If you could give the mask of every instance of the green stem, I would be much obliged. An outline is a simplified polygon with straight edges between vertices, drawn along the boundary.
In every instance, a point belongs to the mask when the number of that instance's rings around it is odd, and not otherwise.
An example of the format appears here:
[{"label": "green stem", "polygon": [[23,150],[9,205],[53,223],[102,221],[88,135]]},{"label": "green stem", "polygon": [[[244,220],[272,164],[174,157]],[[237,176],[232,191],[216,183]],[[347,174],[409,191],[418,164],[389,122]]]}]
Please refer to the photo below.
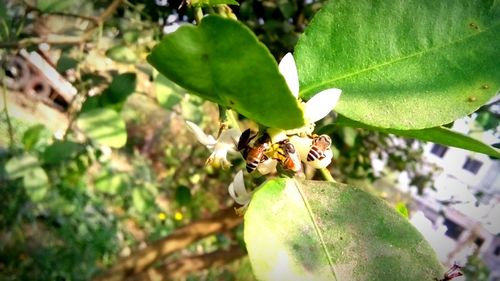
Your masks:
[{"label": "green stem", "polygon": [[3,69],[0,73],[1,73],[2,86],[3,92],[3,98],[4,106],[3,111],[5,112],[8,129],[9,139],[10,143],[9,144],[10,149],[12,150],[14,146],[14,138],[13,127],[11,122],[7,104],[7,91],[6,86],[4,81],[3,81],[6,75],[4,70]]},{"label": "green stem", "polygon": [[200,7],[196,7],[195,9],[194,7],[194,14],[195,20],[198,26],[200,24],[203,17],[203,12],[201,8]]},{"label": "green stem", "polygon": [[336,183],[335,179],[332,176],[330,172],[327,168],[321,168],[320,171],[323,177],[326,181]]}]

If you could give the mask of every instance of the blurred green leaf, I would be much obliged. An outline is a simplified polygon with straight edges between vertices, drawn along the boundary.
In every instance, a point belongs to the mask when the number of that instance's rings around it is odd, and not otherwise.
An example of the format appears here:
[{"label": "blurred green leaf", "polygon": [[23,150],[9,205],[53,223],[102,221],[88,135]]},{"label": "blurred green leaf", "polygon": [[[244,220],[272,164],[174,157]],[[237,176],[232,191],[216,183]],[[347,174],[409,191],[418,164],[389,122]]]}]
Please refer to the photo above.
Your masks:
[{"label": "blurred green leaf", "polygon": [[96,190],[112,195],[117,194],[125,190],[125,189],[128,184],[128,179],[126,175],[121,173],[113,173],[110,171],[103,171],[96,177],[95,182],[95,186]]},{"label": "blurred green leaf", "polygon": [[190,189],[188,187],[184,186],[180,185],[182,186],[178,186],[175,191],[175,199],[178,204],[182,206],[188,205],[191,201],[192,197]]},{"label": "blurred green leaf", "polygon": [[6,40],[9,38],[10,34],[11,23],[11,19],[8,14],[7,9],[7,5],[6,1],[1,1],[0,4],[0,39]]},{"label": "blurred green leaf", "polygon": [[153,201],[152,195],[145,189],[143,188],[135,188],[133,191],[132,196],[132,200],[134,208],[139,212],[143,212],[147,211],[150,206],[152,205]]},{"label": "blurred green leaf", "polygon": [[61,73],[65,73],[67,70],[74,69],[76,68],[78,64],[78,60],[72,58],[65,55],[61,56],[57,63],[56,67],[57,71]]},{"label": "blurred green leaf", "polygon": [[70,141],[56,141],[46,148],[43,154],[43,161],[48,164],[57,164],[68,160],[76,157],[78,153],[82,151],[85,148],[81,144]]},{"label": "blurred green leaf", "polygon": [[475,120],[485,131],[493,129],[496,129],[499,125],[500,127],[500,119],[493,114],[493,113],[485,111],[481,112],[479,112],[478,115]]},{"label": "blurred green leaf", "polygon": [[127,133],[125,127],[125,123],[115,110],[103,108],[105,109],[94,109],[81,114],[78,118],[76,124],[85,134],[89,138],[98,144],[105,145],[114,148],[121,148],[126,144],[127,138]]},{"label": "blurred green leaf", "polygon": [[32,126],[25,131],[22,138],[22,142],[24,146],[24,148],[28,151],[33,149],[37,147],[39,145],[38,144],[46,142],[51,136],[50,132],[45,126],[41,124],[37,124],[37,125]]},{"label": "blurred green leaf", "polygon": [[185,25],[181,27],[175,32],[165,36],[160,44],[156,46],[148,57],[148,61],[161,73],[179,85],[203,98],[235,110],[247,117],[267,126],[288,129],[302,126],[305,123],[301,107],[290,91],[284,79],[278,71],[278,65],[264,45],[262,45],[251,31],[240,22],[215,16],[208,16],[203,18],[201,24],[197,27]]},{"label": "blurred green leaf", "polygon": [[500,154],[499,150],[478,140],[463,134],[456,132],[444,127],[438,127],[419,130],[407,130],[385,129],[371,126],[351,120],[340,115],[337,120],[336,124],[340,126],[345,126],[368,129],[396,135],[428,141],[448,146],[456,147],[489,155],[500,159]]},{"label": "blurred green leaf", "polygon": [[106,51],[106,56],[110,58],[115,61],[126,64],[131,64],[136,62],[137,60],[137,56],[135,52],[129,47],[122,45],[116,45],[118,46],[114,46]]},{"label": "blurred green leaf", "polygon": [[239,3],[235,0],[191,0],[191,5],[194,7],[212,7],[218,5],[224,4],[233,5],[239,5]]},{"label": "blurred green leaf", "polygon": [[47,175],[45,171],[40,167],[36,167],[29,170],[24,174],[23,181],[24,186],[26,191],[28,195],[32,201],[36,202],[40,201],[44,199],[48,191],[49,187],[49,180]]},{"label": "blurred green leaf", "polygon": [[138,38],[139,38],[140,32],[136,30],[128,30],[123,33],[123,38],[125,43],[127,44],[131,44],[137,42]]},{"label": "blurred green leaf", "polygon": [[124,73],[114,76],[112,82],[104,92],[103,97],[107,102],[109,104],[116,104],[125,102],[128,97],[135,91],[136,87],[136,74],[131,72],[127,72],[129,73]]},{"label": "blurred green leaf", "polygon": [[245,215],[244,232],[245,241],[254,272],[259,280],[433,280],[441,277],[444,271],[433,250],[418,231],[403,217],[383,201],[359,189],[341,184],[315,181],[299,181],[292,179],[274,179],[263,184],[254,195]]},{"label": "blurred green leaf", "polygon": [[107,108],[115,109],[116,111],[120,111],[128,97],[135,92],[136,86],[136,73],[127,72],[114,76],[109,86],[99,95],[93,96],[88,98],[85,102],[82,107],[82,112],[86,112],[93,109],[106,107]]},{"label": "blurred green leaf", "polygon": [[340,88],[344,92],[335,110],[348,118],[377,127],[400,129],[419,129],[439,126],[471,113],[489,100],[500,88],[500,55],[497,48],[500,44],[500,3],[496,1],[474,0],[446,1],[422,0],[407,1],[393,0],[375,2],[370,0],[357,1],[340,0],[329,2],[317,13],[305,32],[300,38],[295,51],[299,75],[301,90],[300,96],[306,99],[327,88]]},{"label": "blurred green leaf", "polygon": [[173,82],[161,74],[157,74],[154,81],[155,91],[157,99],[160,105],[165,109],[170,110],[181,101],[182,97],[187,91],[183,89]]},{"label": "blurred green leaf", "polygon": [[36,7],[41,11],[45,13],[58,12],[63,12],[68,10],[74,3],[72,0],[37,0],[36,3]]},{"label": "blurred green leaf", "polygon": [[5,170],[7,174],[10,179],[14,179],[22,177],[35,168],[39,167],[39,163],[38,159],[34,156],[29,154],[23,154],[21,155],[15,156],[8,160],[5,166]]},{"label": "blurred green leaf", "polygon": [[295,1],[283,0],[279,0],[278,3],[279,8],[281,12],[285,18],[292,18],[295,13],[297,9],[297,2]]},{"label": "blurred green leaf", "polygon": [[398,202],[395,207],[396,211],[406,218],[408,219],[409,217],[409,212],[407,207],[405,203],[401,202]]}]

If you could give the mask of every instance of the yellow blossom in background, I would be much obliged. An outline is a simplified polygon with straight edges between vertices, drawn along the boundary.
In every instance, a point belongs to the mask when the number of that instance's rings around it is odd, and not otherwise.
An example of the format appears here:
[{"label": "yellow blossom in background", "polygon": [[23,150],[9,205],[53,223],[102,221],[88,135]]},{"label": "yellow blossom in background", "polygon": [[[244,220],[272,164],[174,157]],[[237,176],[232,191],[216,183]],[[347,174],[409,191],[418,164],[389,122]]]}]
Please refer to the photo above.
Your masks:
[{"label": "yellow blossom in background", "polygon": [[177,211],[176,210],[174,217],[175,220],[179,221],[183,219],[183,214],[181,212]]},{"label": "yellow blossom in background", "polygon": [[157,216],[159,220],[163,221],[166,220],[167,217],[165,213],[161,212],[157,215]]}]

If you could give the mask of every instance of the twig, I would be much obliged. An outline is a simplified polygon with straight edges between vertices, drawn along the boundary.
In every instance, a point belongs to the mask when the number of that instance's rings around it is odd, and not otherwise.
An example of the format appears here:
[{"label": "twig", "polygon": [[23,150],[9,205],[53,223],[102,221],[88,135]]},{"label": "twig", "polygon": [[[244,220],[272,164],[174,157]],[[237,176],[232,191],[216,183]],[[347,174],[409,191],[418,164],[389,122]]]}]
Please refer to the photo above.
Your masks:
[{"label": "twig", "polygon": [[139,251],[127,257],[120,260],[108,270],[101,275],[93,279],[95,281],[116,281],[125,279],[125,278],[142,272],[148,268],[156,261],[167,256],[176,251],[183,249],[190,244],[198,240],[215,233],[224,232],[234,228],[242,222],[242,218],[236,215],[234,209],[232,207],[218,211],[211,217],[193,222],[176,230],[168,236]]},{"label": "twig", "polygon": [[0,48],[25,48],[31,45],[37,45],[42,43],[46,43],[52,45],[77,45],[82,44],[90,40],[96,29],[100,27],[106,19],[108,17],[115,11],[124,0],[114,0],[106,9],[105,11],[93,20],[94,25],[86,30],[81,36],[52,36],[43,38],[39,37],[26,38],[16,41],[4,42],[0,42]]},{"label": "twig", "polygon": [[1,73],[1,77],[3,93],[3,98],[4,106],[3,110],[6,116],[9,138],[9,146],[11,150],[13,149],[14,145],[14,136],[12,124],[11,122],[7,104],[7,91],[6,86],[4,80],[6,75],[4,70],[3,69],[0,73]]},{"label": "twig", "polygon": [[135,275],[126,280],[143,280],[147,281],[160,280],[166,280],[179,279],[189,274],[189,273],[198,272],[205,269],[215,267],[219,267],[234,261],[246,255],[246,252],[239,245],[235,245],[226,250],[219,250],[211,253],[189,257],[184,258],[180,260],[172,262],[158,268],[150,269],[145,272]]},{"label": "twig", "polygon": [[335,179],[332,176],[330,172],[327,168],[324,168],[320,169],[320,171],[323,177],[326,181],[336,183]]}]

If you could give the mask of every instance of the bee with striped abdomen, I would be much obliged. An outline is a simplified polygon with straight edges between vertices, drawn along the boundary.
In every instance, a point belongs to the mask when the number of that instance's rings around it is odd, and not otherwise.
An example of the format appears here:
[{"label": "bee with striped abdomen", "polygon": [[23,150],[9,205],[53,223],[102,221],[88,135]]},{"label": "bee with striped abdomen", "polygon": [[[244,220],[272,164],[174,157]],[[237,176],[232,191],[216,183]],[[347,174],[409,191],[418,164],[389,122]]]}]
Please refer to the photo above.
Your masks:
[{"label": "bee with striped abdomen", "polygon": [[277,151],[277,155],[276,159],[282,164],[285,169],[291,170],[295,172],[299,172],[302,171],[302,166],[299,155],[294,146],[287,138],[285,140],[278,142],[279,147]]},{"label": "bee with striped abdomen", "polygon": [[322,134],[324,135],[317,136],[313,136],[313,139],[312,144],[307,156],[307,161],[321,160],[326,157],[325,156],[325,151],[329,150],[330,148],[331,143],[331,139],[328,135]]},{"label": "bee with striped abdomen", "polygon": [[250,129],[246,129],[241,135],[237,145],[237,149],[242,153],[243,157],[246,161],[246,168],[249,173],[255,170],[260,163],[268,159],[268,157],[264,154],[270,145],[270,139],[269,134],[265,133],[256,140],[253,145],[250,145],[250,142],[258,135],[256,134],[252,136]]}]

